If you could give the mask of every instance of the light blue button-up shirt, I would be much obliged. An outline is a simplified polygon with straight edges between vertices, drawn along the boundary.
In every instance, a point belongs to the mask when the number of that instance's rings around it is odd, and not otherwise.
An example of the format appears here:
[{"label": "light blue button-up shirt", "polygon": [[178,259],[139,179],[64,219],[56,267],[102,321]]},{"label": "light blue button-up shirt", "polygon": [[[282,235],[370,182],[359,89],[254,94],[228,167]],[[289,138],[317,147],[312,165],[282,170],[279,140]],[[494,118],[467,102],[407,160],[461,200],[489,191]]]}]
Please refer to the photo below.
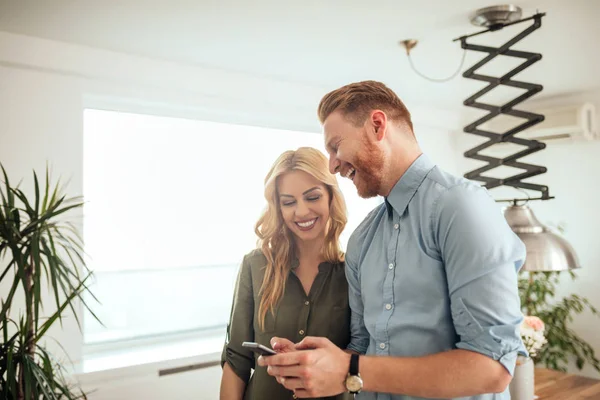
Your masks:
[{"label": "light blue button-up shirt", "polygon": [[[436,167],[426,155],[421,155],[396,184],[384,203],[372,211],[351,235],[346,256],[346,269],[350,292],[351,320],[351,342],[348,348],[363,354],[387,356],[422,356],[459,348],[477,352],[499,361],[512,375],[518,354],[527,354],[519,335],[519,327],[523,318],[518,294],[517,273],[524,262],[526,253],[524,245],[508,226],[499,207],[485,189],[465,179],[453,176]],[[356,398],[362,400],[413,400],[409,396],[362,392]],[[511,399],[507,389],[504,393],[470,397],[469,400],[490,400]]]}]

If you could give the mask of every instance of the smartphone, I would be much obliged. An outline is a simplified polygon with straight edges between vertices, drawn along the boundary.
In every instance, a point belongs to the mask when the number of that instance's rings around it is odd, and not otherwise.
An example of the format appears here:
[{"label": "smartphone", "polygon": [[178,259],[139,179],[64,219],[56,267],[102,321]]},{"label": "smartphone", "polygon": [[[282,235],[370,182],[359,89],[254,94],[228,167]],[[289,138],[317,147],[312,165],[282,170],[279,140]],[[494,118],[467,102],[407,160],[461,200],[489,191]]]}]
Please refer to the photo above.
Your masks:
[{"label": "smartphone", "polygon": [[260,344],[253,342],[244,342],[243,341],[242,346],[247,348],[259,355],[266,356],[278,354],[275,351],[261,344]]}]

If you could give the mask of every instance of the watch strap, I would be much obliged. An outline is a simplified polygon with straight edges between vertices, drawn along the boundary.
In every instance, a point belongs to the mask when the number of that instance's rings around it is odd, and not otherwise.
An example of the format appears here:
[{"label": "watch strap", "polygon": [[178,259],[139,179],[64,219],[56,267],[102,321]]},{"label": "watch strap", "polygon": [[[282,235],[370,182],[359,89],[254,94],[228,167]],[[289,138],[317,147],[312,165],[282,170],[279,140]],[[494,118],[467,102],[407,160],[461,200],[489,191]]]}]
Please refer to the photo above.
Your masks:
[{"label": "watch strap", "polygon": [[349,371],[349,375],[359,375],[359,355],[357,354],[351,354],[350,365]]}]

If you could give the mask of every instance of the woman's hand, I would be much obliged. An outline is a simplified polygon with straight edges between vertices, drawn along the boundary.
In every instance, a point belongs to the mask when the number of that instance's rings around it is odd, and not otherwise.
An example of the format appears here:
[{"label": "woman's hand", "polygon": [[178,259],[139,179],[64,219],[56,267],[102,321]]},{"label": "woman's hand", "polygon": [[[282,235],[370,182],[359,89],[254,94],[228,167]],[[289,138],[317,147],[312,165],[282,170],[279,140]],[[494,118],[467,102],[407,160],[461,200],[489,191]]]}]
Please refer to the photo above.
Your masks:
[{"label": "woman's hand", "polygon": [[293,351],[296,351],[295,344],[289,340],[284,338],[274,337],[269,341],[273,350],[274,350],[278,353],[285,353]]}]

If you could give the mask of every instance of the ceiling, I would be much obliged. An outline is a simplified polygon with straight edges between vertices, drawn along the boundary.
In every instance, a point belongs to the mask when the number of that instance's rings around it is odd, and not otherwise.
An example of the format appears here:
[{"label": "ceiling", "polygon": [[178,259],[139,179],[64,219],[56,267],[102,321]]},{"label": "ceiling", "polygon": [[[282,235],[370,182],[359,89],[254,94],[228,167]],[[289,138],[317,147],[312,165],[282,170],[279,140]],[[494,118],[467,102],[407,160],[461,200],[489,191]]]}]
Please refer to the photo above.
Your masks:
[{"label": "ceiling", "polygon": [[[468,15],[476,9],[497,3],[484,0],[423,0],[411,2],[398,0],[380,0],[373,2],[354,0],[260,0],[248,1],[216,0],[163,0],[121,0],[117,2],[55,0],[51,1],[28,0],[22,1],[0,0],[0,30],[179,62],[239,71],[280,80],[314,85],[329,89],[357,80],[374,79],[386,82],[410,105],[428,105],[449,109],[458,109],[466,98],[482,85],[460,77],[442,84],[429,82],[417,76],[410,68],[405,54],[398,44],[400,39],[417,38],[420,42],[411,55],[421,73],[438,78],[451,75],[459,65],[462,55],[459,44],[451,39],[479,30],[468,23]],[[545,88],[540,97],[600,89],[600,0],[526,0],[515,4],[523,8],[524,16],[530,16],[537,10],[547,13],[542,27],[520,43],[516,48],[543,53],[543,60],[519,75],[519,79],[542,83]],[[524,23],[476,38],[472,42],[498,45],[526,27]],[[481,72],[502,74],[517,64],[505,58],[494,62]],[[464,69],[481,58],[481,54],[468,52]],[[497,90],[497,101],[505,101],[515,96],[507,91]]]}]

